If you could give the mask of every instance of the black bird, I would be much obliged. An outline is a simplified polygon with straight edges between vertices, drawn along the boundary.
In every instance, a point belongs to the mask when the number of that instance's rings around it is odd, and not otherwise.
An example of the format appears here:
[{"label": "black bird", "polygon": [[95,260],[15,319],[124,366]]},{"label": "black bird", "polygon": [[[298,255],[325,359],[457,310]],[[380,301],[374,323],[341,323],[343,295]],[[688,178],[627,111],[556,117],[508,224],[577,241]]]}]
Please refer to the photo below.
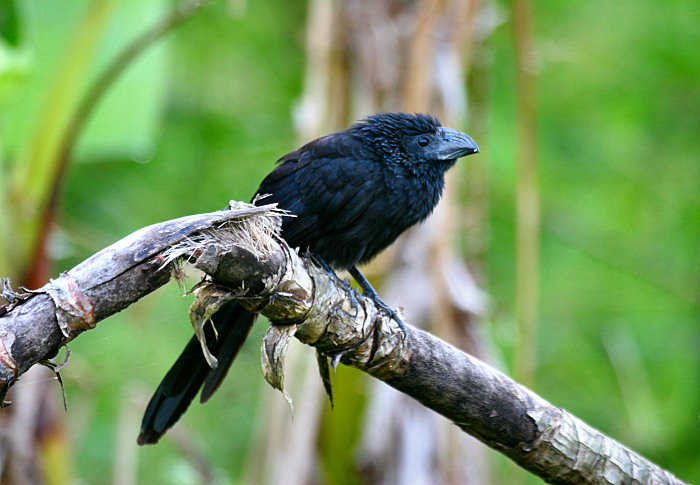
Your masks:
[{"label": "black bird", "polygon": [[[368,295],[395,318],[395,313],[382,302],[356,266],[367,262],[393,242],[402,232],[428,217],[438,202],[443,190],[445,173],[459,158],[479,151],[475,142],[463,132],[442,126],[437,118],[424,114],[384,113],[371,116],[342,131],[314,140],[281,158],[277,166],[262,182],[255,196],[267,195],[260,204],[276,203],[297,216],[283,218],[282,236],[290,246],[305,249],[334,269],[348,270]],[[157,389],[146,410],[138,440],[139,444],[155,443],[183,414],[201,387],[201,402],[205,402],[219,386],[253,325],[256,315],[231,302],[225,305],[212,317],[218,336],[208,328],[207,340],[210,351],[218,359],[218,367],[211,369],[205,360],[197,338],[193,337]]]}]

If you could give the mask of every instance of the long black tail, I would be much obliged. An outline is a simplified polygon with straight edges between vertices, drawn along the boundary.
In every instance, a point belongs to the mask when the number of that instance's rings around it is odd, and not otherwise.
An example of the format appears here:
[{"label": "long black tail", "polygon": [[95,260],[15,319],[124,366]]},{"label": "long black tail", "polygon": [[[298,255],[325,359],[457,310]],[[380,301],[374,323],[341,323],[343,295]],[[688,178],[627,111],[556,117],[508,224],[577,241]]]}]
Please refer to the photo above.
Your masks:
[{"label": "long black tail", "polygon": [[196,337],[192,338],[164,378],[152,397],[144,414],[140,434],[137,441],[139,445],[156,443],[160,438],[184,413],[198,391],[202,387],[201,402],[206,402],[216,390],[222,382],[254,323],[257,314],[249,312],[235,302],[228,302],[212,318],[218,334],[217,338],[210,325],[206,325],[205,333],[207,344],[211,353],[218,359],[218,365],[214,370],[208,365],[203,355],[200,344]]}]

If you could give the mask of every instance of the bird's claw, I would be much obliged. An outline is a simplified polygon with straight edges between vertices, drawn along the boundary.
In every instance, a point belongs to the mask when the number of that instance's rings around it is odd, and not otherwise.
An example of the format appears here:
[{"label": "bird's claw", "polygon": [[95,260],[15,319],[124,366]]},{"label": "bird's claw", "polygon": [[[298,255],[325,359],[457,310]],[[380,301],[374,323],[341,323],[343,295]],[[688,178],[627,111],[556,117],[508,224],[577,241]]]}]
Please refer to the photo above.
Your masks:
[{"label": "bird's claw", "polygon": [[347,294],[349,295],[350,303],[351,307],[354,311],[354,317],[358,316],[359,310],[359,303],[357,298],[358,294],[356,290],[350,286],[349,282],[348,284],[348,290]]},{"label": "bird's claw", "polygon": [[385,302],[375,293],[373,294],[368,294],[364,295],[371,298],[379,308],[385,312],[388,316],[396,322],[401,330],[404,337],[406,336],[406,328],[404,323],[398,312],[392,308]]},{"label": "bird's claw", "polygon": [[363,291],[363,295],[373,300],[377,306],[381,309],[391,318],[396,321],[400,328],[404,337],[406,336],[406,328],[399,314],[380,298],[376,291],[355,265],[348,270],[361,287]]}]

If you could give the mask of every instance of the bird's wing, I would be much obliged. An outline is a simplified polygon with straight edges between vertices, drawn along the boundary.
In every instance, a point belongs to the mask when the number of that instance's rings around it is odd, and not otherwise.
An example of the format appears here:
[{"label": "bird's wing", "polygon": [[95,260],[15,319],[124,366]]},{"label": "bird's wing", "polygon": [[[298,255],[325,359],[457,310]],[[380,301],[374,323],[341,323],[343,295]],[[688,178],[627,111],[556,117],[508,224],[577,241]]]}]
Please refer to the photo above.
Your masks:
[{"label": "bird's wing", "polygon": [[357,140],[348,137],[330,136],[319,139],[280,159],[280,164],[263,182],[258,190],[258,194],[272,194],[264,202],[277,202],[281,208],[288,210],[298,217],[285,219],[283,223],[283,236],[291,245],[303,247],[311,244],[317,236],[315,232],[322,228],[327,233],[346,230],[364,215],[368,207],[377,196],[371,192],[382,186],[381,165],[374,154]]}]

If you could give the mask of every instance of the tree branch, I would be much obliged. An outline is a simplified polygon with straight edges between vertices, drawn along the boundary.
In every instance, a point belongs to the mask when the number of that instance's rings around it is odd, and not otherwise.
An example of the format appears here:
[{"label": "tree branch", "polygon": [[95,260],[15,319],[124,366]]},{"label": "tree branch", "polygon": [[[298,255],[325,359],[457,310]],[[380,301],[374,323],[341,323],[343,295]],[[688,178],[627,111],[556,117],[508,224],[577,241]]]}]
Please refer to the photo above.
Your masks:
[{"label": "tree branch", "polygon": [[282,213],[271,206],[259,207],[233,202],[231,210],[190,216],[146,227],[106,248],[33,293],[12,294],[6,285],[4,295],[11,302],[0,309],[0,392],[4,393],[30,366],[55,355],[60,346],[167,282],[179,261],[185,260],[207,273],[207,281],[251,309],[262,312],[273,324],[265,337],[263,361],[270,366],[266,374],[281,386],[281,366],[287,339],[292,335],[318,349],[322,371],[328,359],[357,367],[414,398],[550,483],[684,483],[668,472],[548,402],[496,370],[435,337],[409,325],[404,337],[396,323],[345,283],[291,250],[277,234]]}]

